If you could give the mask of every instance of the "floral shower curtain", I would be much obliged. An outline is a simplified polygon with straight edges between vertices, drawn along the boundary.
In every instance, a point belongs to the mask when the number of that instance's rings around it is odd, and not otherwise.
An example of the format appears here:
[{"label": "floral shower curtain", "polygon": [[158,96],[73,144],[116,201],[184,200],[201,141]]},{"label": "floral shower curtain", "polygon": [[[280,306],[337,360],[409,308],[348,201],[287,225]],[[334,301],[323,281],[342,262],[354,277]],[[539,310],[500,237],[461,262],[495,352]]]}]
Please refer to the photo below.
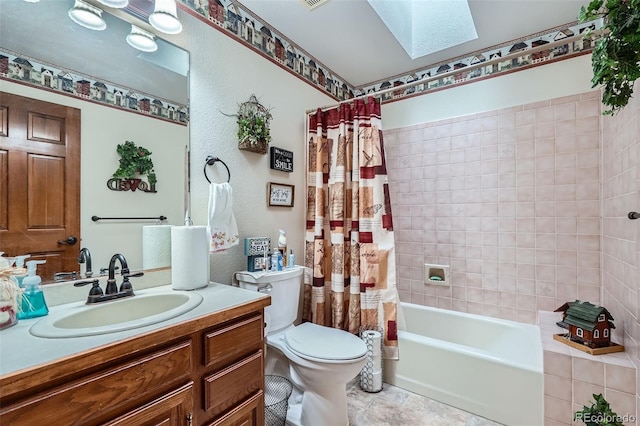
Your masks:
[{"label": "floral shower curtain", "polygon": [[319,110],[308,117],[308,135],[307,202],[303,320],[348,331],[357,335],[361,329],[377,329],[383,331],[383,356],[388,359],[398,359],[396,311],[397,301],[394,237],[382,133],[379,101],[370,97],[366,101],[362,99],[325,111]]}]

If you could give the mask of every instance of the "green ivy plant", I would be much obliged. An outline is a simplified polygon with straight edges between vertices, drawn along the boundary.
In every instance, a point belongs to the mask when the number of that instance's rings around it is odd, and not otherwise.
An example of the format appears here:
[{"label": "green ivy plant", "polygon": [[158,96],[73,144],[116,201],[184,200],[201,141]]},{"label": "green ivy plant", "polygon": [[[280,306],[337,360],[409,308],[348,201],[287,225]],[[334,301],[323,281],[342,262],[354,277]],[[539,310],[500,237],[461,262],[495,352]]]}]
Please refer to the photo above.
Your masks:
[{"label": "green ivy plant", "polygon": [[602,395],[603,394],[592,394],[595,401],[590,407],[583,406],[583,409],[575,412],[574,417],[574,421],[581,421],[588,426],[623,426],[621,419],[622,418],[612,411],[610,405]]},{"label": "green ivy plant", "polygon": [[[603,114],[614,115],[627,105],[633,93],[634,82],[640,77],[640,0],[592,0],[587,7],[582,6],[578,18],[580,22],[592,21],[602,17],[605,21],[602,30],[602,35],[596,42],[592,54],[592,66],[594,75],[591,81],[594,88],[600,85],[604,86],[602,102],[608,108]],[[591,37],[591,32],[587,31],[584,37]]]},{"label": "green ivy plant", "polygon": [[142,147],[138,147],[133,141],[126,141],[125,143],[117,145],[117,152],[121,157],[119,163],[119,167],[113,175],[114,178],[134,178],[138,175],[142,175],[146,174],[150,185],[154,185],[157,181],[153,163],[150,156],[152,153],[148,150]]},{"label": "green ivy plant", "polygon": [[270,131],[268,122],[270,115],[264,117],[251,112],[245,115],[237,115],[238,130],[238,134],[237,134],[239,141],[243,142],[247,141],[251,144],[256,144],[260,142],[270,143],[271,139]]},{"label": "green ivy plant", "polygon": [[247,101],[239,104],[238,111],[236,114],[227,114],[221,111],[223,115],[236,118],[238,129],[237,136],[240,149],[247,149],[251,151],[266,153],[266,147],[272,140],[269,127],[272,118],[271,109],[262,106],[254,94]]}]

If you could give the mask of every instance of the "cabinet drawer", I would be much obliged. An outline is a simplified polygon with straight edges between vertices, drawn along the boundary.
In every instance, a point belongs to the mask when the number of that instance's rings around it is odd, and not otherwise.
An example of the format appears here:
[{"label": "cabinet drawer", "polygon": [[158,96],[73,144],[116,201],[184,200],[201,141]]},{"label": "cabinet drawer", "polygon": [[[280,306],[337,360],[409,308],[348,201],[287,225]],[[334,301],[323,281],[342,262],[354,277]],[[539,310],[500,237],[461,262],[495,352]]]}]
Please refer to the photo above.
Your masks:
[{"label": "cabinet drawer", "polygon": [[92,375],[56,388],[0,410],[2,424],[30,424],[79,424],[89,422],[93,419],[118,416],[133,404],[139,404],[149,397],[151,392],[161,389],[189,377],[191,366],[191,344],[189,340],[122,364],[103,372]]},{"label": "cabinet drawer", "polygon": [[264,328],[262,315],[257,315],[240,321],[225,325],[204,334],[204,363],[206,366],[221,365],[232,362],[250,353],[262,348]]},{"label": "cabinet drawer", "polygon": [[218,416],[233,406],[241,402],[248,397],[263,389],[264,385],[263,370],[264,368],[262,354],[261,350],[252,355],[204,378],[204,408],[208,416]]}]

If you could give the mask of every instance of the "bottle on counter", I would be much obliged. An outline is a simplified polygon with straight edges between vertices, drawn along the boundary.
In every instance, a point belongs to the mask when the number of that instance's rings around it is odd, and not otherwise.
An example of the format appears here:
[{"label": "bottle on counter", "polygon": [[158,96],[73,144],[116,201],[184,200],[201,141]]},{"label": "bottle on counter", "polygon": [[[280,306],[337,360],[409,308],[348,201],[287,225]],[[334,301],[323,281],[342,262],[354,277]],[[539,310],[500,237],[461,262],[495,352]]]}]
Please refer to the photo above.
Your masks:
[{"label": "bottle on counter", "polygon": [[[15,268],[19,270],[23,270],[25,265],[25,259],[29,258],[31,256],[29,254],[25,255],[15,256]],[[17,275],[14,274],[13,278],[14,278],[18,285],[22,288],[23,286],[22,282],[25,277],[27,276],[26,273],[25,274]]]},{"label": "bottle on counter", "polygon": [[287,258],[286,260],[287,252],[287,247],[286,232],[280,228],[279,232],[278,245],[278,249],[281,253],[281,255],[283,259],[282,264],[283,262],[282,268],[287,267]]},{"label": "bottle on counter", "polygon": [[39,265],[47,262],[44,260],[33,260],[26,262],[27,266],[27,274],[22,281],[22,286],[24,289],[20,312],[18,312],[18,319],[23,319],[34,318],[47,315],[49,311],[45,301],[41,285],[41,278],[36,273],[38,263]]},{"label": "bottle on counter", "polygon": [[290,252],[288,256],[288,260],[287,267],[290,268],[294,268],[295,266],[295,259],[292,248],[291,250],[290,248]]},{"label": "bottle on counter", "polygon": [[277,270],[281,272],[284,268],[284,258],[283,253],[279,250],[277,251],[278,259]]}]

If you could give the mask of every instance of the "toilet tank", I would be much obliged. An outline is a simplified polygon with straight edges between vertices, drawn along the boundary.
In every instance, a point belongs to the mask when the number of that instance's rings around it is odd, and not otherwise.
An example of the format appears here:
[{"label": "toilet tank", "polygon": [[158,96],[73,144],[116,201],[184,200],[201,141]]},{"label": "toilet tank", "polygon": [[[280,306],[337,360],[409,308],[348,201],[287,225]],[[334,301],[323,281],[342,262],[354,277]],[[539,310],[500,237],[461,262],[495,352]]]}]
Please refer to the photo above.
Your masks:
[{"label": "toilet tank", "polygon": [[240,287],[246,289],[262,292],[271,296],[271,305],[265,308],[265,317],[267,317],[267,333],[278,331],[293,324],[297,317],[300,293],[303,283],[303,273],[304,269],[301,265],[293,268],[288,268],[284,270],[264,273],[243,271],[235,273],[235,277],[238,281]]}]

